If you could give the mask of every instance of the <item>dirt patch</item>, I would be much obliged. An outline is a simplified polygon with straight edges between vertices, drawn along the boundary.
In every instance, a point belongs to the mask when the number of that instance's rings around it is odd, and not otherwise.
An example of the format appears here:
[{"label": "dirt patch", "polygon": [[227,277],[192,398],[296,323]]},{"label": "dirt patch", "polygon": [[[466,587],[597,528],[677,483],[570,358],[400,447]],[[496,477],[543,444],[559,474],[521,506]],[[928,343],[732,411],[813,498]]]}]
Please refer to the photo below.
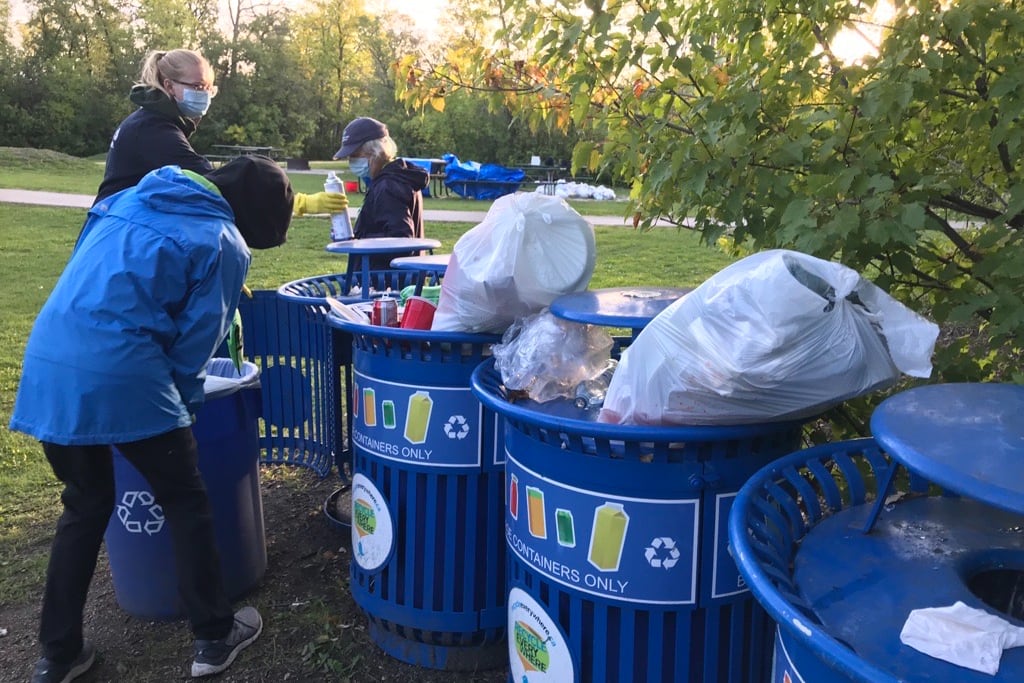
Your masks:
[{"label": "dirt patch", "polygon": [[[208,680],[238,683],[296,681],[468,683],[504,683],[508,676],[507,668],[482,672],[447,672],[412,666],[386,655],[367,635],[366,618],[348,592],[349,569],[348,534],[327,519],[321,507],[339,483],[335,475],[322,480],[304,468],[263,467],[260,472],[269,564],[263,582],[240,604],[252,604],[260,610],[265,622],[264,634],[252,647],[245,651],[226,673]],[[99,650],[96,666],[75,683],[121,682],[148,683],[189,680],[192,638],[185,622],[148,622],[126,615],[117,604],[105,552],[101,555],[85,612],[85,633]],[[39,651],[36,641],[42,576],[33,591],[16,604],[3,606],[0,625],[8,634],[0,638],[0,681],[26,681]]]}]

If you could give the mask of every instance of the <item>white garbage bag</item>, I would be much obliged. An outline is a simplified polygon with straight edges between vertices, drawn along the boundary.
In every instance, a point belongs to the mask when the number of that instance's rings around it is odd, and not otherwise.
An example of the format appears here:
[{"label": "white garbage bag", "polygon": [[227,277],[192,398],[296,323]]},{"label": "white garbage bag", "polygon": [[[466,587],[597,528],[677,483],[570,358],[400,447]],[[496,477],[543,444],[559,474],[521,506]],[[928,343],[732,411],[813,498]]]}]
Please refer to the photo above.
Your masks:
[{"label": "white garbage bag", "polygon": [[442,285],[438,306],[432,325],[432,330],[501,333],[515,320],[539,312],[560,295],[586,289],[594,270],[596,251],[593,228],[584,218],[561,199],[536,193],[516,193],[496,199],[482,222],[464,234],[456,243]]},{"label": "white garbage bag", "polygon": [[657,316],[627,349],[613,377],[599,420],[624,424],[743,424],[809,417],[847,399],[893,384],[902,372],[915,377],[929,377],[938,326],[916,314],[848,267],[794,251],[770,250],[743,259],[722,270]]}]

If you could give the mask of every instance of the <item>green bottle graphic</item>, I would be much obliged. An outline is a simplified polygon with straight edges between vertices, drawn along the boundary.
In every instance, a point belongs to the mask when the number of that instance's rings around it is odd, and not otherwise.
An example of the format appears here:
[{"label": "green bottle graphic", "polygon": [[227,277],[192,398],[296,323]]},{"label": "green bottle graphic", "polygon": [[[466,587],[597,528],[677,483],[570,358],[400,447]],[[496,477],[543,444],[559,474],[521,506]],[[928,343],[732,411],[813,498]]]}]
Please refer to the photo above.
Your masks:
[{"label": "green bottle graphic", "polygon": [[425,443],[432,406],[432,400],[427,392],[417,391],[409,397],[404,432],[405,439],[414,444]]},{"label": "green bottle graphic", "polygon": [[556,522],[557,540],[560,545],[566,547],[575,547],[576,544],[575,539],[573,517],[571,511],[557,507],[555,517]]},{"label": "green bottle graphic", "polygon": [[589,561],[593,566],[602,571],[617,571],[620,563],[629,518],[623,508],[622,504],[607,502],[595,509],[594,519],[589,551]]},{"label": "green bottle graphic", "polygon": [[395,429],[396,424],[395,406],[393,400],[383,400],[381,404],[382,421],[384,429]]}]

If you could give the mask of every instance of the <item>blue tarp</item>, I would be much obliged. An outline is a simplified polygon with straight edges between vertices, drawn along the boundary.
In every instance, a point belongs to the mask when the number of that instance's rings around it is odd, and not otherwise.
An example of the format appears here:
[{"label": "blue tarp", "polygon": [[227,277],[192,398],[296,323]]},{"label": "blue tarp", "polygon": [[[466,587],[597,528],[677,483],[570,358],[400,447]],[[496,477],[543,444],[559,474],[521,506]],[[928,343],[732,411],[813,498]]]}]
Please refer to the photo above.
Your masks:
[{"label": "blue tarp", "polygon": [[493,199],[517,191],[525,176],[524,170],[504,167],[497,164],[481,163],[473,161],[461,162],[455,154],[447,153],[442,156],[446,163],[445,172],[445,185],[459,196],[478,199]]}]

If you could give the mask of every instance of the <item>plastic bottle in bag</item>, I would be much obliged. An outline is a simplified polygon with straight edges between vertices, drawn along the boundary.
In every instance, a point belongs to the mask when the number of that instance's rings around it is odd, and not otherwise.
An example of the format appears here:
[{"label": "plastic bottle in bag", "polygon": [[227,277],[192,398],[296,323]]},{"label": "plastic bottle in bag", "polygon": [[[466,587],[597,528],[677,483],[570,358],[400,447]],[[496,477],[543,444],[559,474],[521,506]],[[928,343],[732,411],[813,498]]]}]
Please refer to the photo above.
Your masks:
[{"label": "plastic bottle in bag", "polygon": [[610,382],[618,363],[616,359],[609,359],[603,371],[594,378],[581,382],[576,386],[574,403],[578,408],[588,410],[601,408],[604,402]]},{"label": "plastic bottle in bag", "polygon": [[[352,228],[349,215],[347,211],[340,212],[331,214],[331,228],[330,237],[332,241],[339,241],[351,239],[353,236]],[[324,186],[324,191],[330,193],[337,193],[344,194],[344,187],[340,178],[338,178],[334,171],[329,171]]]}]

